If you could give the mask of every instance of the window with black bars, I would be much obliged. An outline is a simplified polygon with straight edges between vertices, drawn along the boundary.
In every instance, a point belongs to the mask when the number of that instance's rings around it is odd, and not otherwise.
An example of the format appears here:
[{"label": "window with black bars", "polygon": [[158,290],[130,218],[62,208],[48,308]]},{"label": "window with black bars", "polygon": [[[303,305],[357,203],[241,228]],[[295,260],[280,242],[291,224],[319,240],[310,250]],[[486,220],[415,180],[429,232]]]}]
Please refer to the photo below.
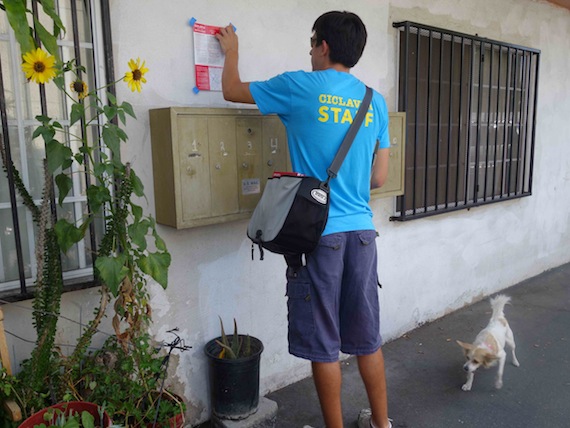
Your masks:
[{"label": "window with black bars", "polygon": [[531,195],[532,185],[538,79],[540,51],[533,49],[427,26],[407,21],[392,24],[399,30],[399,110],[406,112],[405,194],[397,199],[396,213],[390,220],[403,221]]},{"label": "window with black bars", "polygon": [[[79,123],[70,126],[69,118],[70,102],[52,81],[46,85],[28,84],[21,68],[21,53],[4,11],[0,10],[0,111],[0,142],[18,170],[36,205],[42,204],[44,144],[41,137],[33,138],[33,132],[38,123],[35,117],[39,115],[47,115],[62,123],[68,135],[81,132]],[[108,0],[59,0],[54,3],[66,29],[58,41],[61,60],[65,62],[73,58],[86,70],[82,78],[90,88],[100,87],[113,79]],[[14,187],[14,180],[1,170],[0,175],[0,299],[5,300],[18,300],[31,297],[36,276],[34,246],[36,231],[29,211],[22,204]],[[94,285],[92,268],[94,260],[93,251],[104,230],[104,220],[100,219],[92,224],[86,236],[62,257],[65,288],[70,289],[81,288]],[[55,217],[76,221],[86,214],[87,206],[86,192],[90,184],[90,177],[74,162],[73,188],[61,207],[56,205]],[[43,9],[33,0],[27,2],[28,9],[33,10],[37,19],[50,29],[49,18],[43,15]],[[99,139],[99,124],[88,127],[88,140],[95,144]],[[65,80],[68,87],[73,82]]]}]

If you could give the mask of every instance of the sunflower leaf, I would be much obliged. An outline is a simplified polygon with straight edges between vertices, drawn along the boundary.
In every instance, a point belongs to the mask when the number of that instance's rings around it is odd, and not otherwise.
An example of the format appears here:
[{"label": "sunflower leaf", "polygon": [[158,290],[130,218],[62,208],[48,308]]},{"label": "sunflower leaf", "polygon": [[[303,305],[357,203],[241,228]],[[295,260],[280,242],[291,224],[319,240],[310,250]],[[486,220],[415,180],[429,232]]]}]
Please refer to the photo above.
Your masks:
[{"label": "sunflower leaf", "polygon": [[42,0],[41,2],[43,10],[54,22],[54,33],[53,31],[54,38],[57,38],[62,30],[64,33],[66,30],[56,10],[54,0]]},{"label": "sunflower leaf", "polygon": [[136,116],[133,108],[131,104],[127,102],[123,102],[120,107],[130,116],[135,119],[136,119]]},{"label": "sunflower leaf", "polygon": [[42,42],[48,52],[53,55],[57,59],[59,59],[59,51],[57,43],[57,38],[46,29],[36,17],[34,17],[34,23],[37,35]]},{"label": "sunflower leaf", "polygon": [[143,197],[144,195],[144,186],[141,181],[139,177],[135,174],[134,170],[131,170],[130,178],[133,186],[133,191],[137,197]]},{"label": "sunflower leaf", "polygon": [[107,96],[111,104],[115,105],[117,104],[117,100],[115,96],[115,95],[110,92],[107,92]]},{"label": "sunflower leaf", "polygon": [[125,142],[127,142],[128,138],[128,136],[126,132],[122,129],[118,127],[117,128],[117,134],[120,139]]},{"label": "sunflower leaf", "polygon": [[120,140],[117,134],[117,126],[110,123],[107,123],[103,129],[102,134],[103,140],[106,145],[111,151],[113,155],[118,156],[119,152]]},{"label": "sunflower leaf", "polygon": [[64,219],[59,219],[54,227],[57,237],[58,243],[63,253],[66,253],[69,249],[83,238],[85,234],[85,231],[89,225],[89,221],[85,222],[78,228],[71,223]]},{"label": "sunflower leaf", "polygon": [[63,75],[59,75],[61,76],[56,76],[53,80],[58,89],[63,90],[65,85],[65,79]]},{"label": "sunflower leaf", "polygon": [[84,117],[84,107],[82,104],[78,103],[74,103],[72,106],[70,117],[70,125],[72,125]]},{"label": "sunflower leaf", "polygon": [[122,110],[118,110],[117,115],[118,113],[119,118],[123,124],[124,125],[126,125],[126,119],[125,112]]},{"label": "sunflower leaf", "polygon": [[156,230],[156,229],[153,228],[153,236],[155,239],[155,245],[158,250],[163,251],[167,251],[167,249],[166,245],[164,241],[158,234]]},{"label": "sunflower leaf", "polygon": [[101,206],[107,202],[110,202],[112,199],[108,188],[104,186],[90,185],[87,190],[87,196],[90,206],[91,210],[94,212],[98,212]]},{"label": "sunflower leaf", "polygon": [[41,126],[37,127],[33,134],[33,138],[37,138],[40,134],[44,140],[46,144],[53,140],[55,135],[55,131],[52,126],[46,125]]},{"label": "sunflower leaf", "polygon": [[134,244],[138,246],[140,251],[145,251],[147,247],[146,235],[148,230],[150,226],[148,220],[141,220],[143,221],[134,222],[128,226],[128,233]]},{"label": "sunflower leaf", "polygon": [[46,143],[46,154],[48,166],[48,171],[53,174],[58,168],[63,167],[69,163],[65,161],[69,161],[73,154],[72,150],[68,147],[61,143],[56,140],[52,140]]},{"label": "sunflower leaf", "polygon": [[171,255],[167,252],[148,253],[148,256],[144,256],[139,259],[139,266],[143,272],[149,275],[163,287],[166,289],[168,280],[168,268],[171,262]]},{"label": "sunflower leaf", "polygon": [[35,119],[42,123],[44,125],[48,124],[51,120],[51,118],[47,116],[43,115],[39,115],[35,116]]},{"label": "sunflower leaf", "polygon": [[94,165],[93,172],[95,176],[99,178],[102,177],[106,170],[107,165],[104,163],[98,163]]},{"label": "sunflower leaf", "polygon": [[69,193],[72,187],[72,180],[67,174],[61,173],[55,177],[55,181],[59,191],[58,200],[59,205],[62,206],[63,202],[65,198]]},{"label": "sunflower leaf", "polygon": [[118,294],[120,284],[130,271],[125,265],[126,261],[126,256],[122,255],[119,255],[115,257],[106,257],[102,256],[98,257],[95,263],[95,266],[100,277],[103,283],[107,285],[107,286],[115,298]]},{"label": "sunflower leaf", "polygon": [[43,131],[44,131],[44,127],[42,126],[38,126],[34,131],[32,135],[32,139],[34,139],[41,135],[42,135]]},{"label": "sunflower leaf", "polygon": [[71,156],[63,161],[62,165],[62,169],[64,170],[71,167],[73,163],[73,156]]},{"label": "sunflower leaf", "polygon": [[3,2],[8,20],[13,30],[22,52],[26,53],[35,49],[35,43],[31,35],[26,15],[26,2],[18,1],[5,1]]},{"label": "sunflower leaf", "polygon": [[104,113],[109,121],[110,120],[111,120],[116,116],[117,112],[117,107],[111,106],[104,106],[103,111],[104,109]]},{"label": "sunflower leaf", "polygon": [[143,208],[131,202],[131,210],[133,214],[135,221],[140,221],[140,218],[141,220],[143,213]]}]

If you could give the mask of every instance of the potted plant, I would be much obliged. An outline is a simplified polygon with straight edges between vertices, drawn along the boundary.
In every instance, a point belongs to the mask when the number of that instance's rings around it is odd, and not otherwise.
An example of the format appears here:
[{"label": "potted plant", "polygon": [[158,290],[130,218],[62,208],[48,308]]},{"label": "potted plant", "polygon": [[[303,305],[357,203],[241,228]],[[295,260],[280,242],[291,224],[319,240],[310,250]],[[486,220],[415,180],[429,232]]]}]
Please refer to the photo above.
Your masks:
[{"label": "potted plant", "polygon": [[[153,343],[148,333],[139,335],[137,346],[125,350],[115,336],[111,336],[102,348],[82,360],[81,376],[74,376],[76,382],[72,388],[76,397],[99,403],[105,403],[107,412],[112,416],[113,422],[120,425],[133,427],[142,426],[157,426],[178,428],[183,426],[185,405],[180,397],[167,389],[164,384],[170,353],[174,349],[188,349],[173,343],[158,347]],[[163,355],[163,348],[169,348],[168,355]]]},{"label": "potted plant", "polygon": [[48,428],[52,427],[75,428],[106,428],[111,426],[112,422],[104,408],[93,403],[78,401],[70,402],[60,403],[41,410],[28,418],[21,423],[19,428]]},{"label": "potted plant", "polygon": [[[25,8],[26,2],[0,1],[0,9],[5,11],[23,54],[23,70],[30,83],[40,85],[55,84],[71,103],[68,120],[69,126],[75,125],[81,130],[75,136],[56,119],[43,114],[36,116],[38,123],[32,139],[43,139],[46,150],[44,165],[44,185],[41,205],[37,206],[10,157],[10,152],[3,139],[0,149],[4,169],[12,177],[21,200],[30,211],[37,231],[36,246],[37,272],[33,304],[33,316],[37,337],[36,346],[18,374],[4,378],[4,395],[17,399],[25,417],[58,402],[81,400],[89,396],[99,405],[111,397],[104,397],[105,388],[112,386],[109,379],[102,381],[104,372],[97,364],[98,354],[90,355],[89,350],[92,338],[112,301],[114,335],[100,352],[119,352],[115,373],[122,373],[129,386],[144,385],[141,396],[127,395],[130,391],[123,391],[122,401],[115,400],[113,408],[107,408],[113,420],[125,417],[134,425],[146,424],[149,420],[143,413],[170,417],[180,413],[183,404],[167,406],[168,400],[163,400],[164,392],[156,380],[165,356],[155,350],[148,332],[151,316],[147,284],[150,278],[166,288],[171,257],[152,217],[143,215],[143,209],[134,202],[144,196],[144,189],[131,164],[121,161],[120,150],[129,138],[123,128],[128,117],[136,119],[132,106],[126,102],[119,103],[115,95],[114,86],[124,80],[133,92],[140,91],[148,70],[139,59],[129,61],[128,70],[122,78],[102,88],[90,90],[82,77],[87,71],[73,59],[62,64],[58,56],[57,35],[65,29],[51,1],[38,1],[47,17],[53,19],[53,35],[43,27],[37,32],[27,23],[37,21],[27,17],[33,12]],[[95,220],[105,219],[103,237],[93,250],[95,279],[100,283],[101,297],[93,318],[84,329],[71,355],[63,356],[54,344],[63,286],[62,260],[69,249],[82,239]],[[56,205],[61,206],[70,191],[74,170],[84,171],[87,183],[87,214],[78,222],[55,217]],[[88,140],[88,127],[100,129],[99,139],[94,142]],[[102,376],[94,377],[98,371]]]},{"label": "potted plant", "polygon": [[224,330],[222,319],[220,318],[221,335],[206,344],[204,350],[208,359],[209,367],[209,380],[212,414],[214,418],[237,420],[245,419],[256,412],[259,404],[259,381],[260,359],[263,348],[262,342],[257,338],[247,335],[238,334],[237,322],[234,318],[234,331],[232,336],[227,336]]}]

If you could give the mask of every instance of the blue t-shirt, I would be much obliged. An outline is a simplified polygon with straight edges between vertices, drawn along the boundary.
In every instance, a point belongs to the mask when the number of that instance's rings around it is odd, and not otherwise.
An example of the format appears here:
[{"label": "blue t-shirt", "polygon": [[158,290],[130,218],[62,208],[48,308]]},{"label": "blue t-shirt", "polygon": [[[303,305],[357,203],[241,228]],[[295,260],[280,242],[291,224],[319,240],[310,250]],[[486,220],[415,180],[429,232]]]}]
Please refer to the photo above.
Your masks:
[{"label": "blue t-shirt", "polygon": [[[365,84],[350,74],[329,69],[321,71],[307,72],[301,71],[284,73],[266,81],[250,83],[250,92],[262,114],[277,114],[285,125],[293,171],[317,177],[324,181],[327,177],[327,170],[336,154],[365,94]],[[331,194],[329,218],[323,235],[340,232],[374,229],[371,210],[369,206],[371,169],[376,142],[379,141],[379,148],[389,148],[388,113],[384,97],[374,90],[372,102],[362,125],[339,171],[338,176],[330,180]]]}]

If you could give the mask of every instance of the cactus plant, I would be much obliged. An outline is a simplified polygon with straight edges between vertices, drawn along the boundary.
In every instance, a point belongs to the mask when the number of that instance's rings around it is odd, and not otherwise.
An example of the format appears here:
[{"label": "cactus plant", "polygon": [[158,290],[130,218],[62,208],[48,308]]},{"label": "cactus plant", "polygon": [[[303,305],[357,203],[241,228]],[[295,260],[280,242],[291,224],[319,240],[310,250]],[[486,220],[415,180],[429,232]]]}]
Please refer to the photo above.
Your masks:
[{"label": "cactus plant", "polygon": [[216,340],[216,343],[222,348],[217,358],[228,359],[235,359],[250,356],[251,354],[251,340],[249,334],[241,337],[238,333],[237,323],[234,317],[234,329],[233,336],[230,338],[226,335],[221,317],[219,317],[220,321],[221,335],[221,340]]}]

